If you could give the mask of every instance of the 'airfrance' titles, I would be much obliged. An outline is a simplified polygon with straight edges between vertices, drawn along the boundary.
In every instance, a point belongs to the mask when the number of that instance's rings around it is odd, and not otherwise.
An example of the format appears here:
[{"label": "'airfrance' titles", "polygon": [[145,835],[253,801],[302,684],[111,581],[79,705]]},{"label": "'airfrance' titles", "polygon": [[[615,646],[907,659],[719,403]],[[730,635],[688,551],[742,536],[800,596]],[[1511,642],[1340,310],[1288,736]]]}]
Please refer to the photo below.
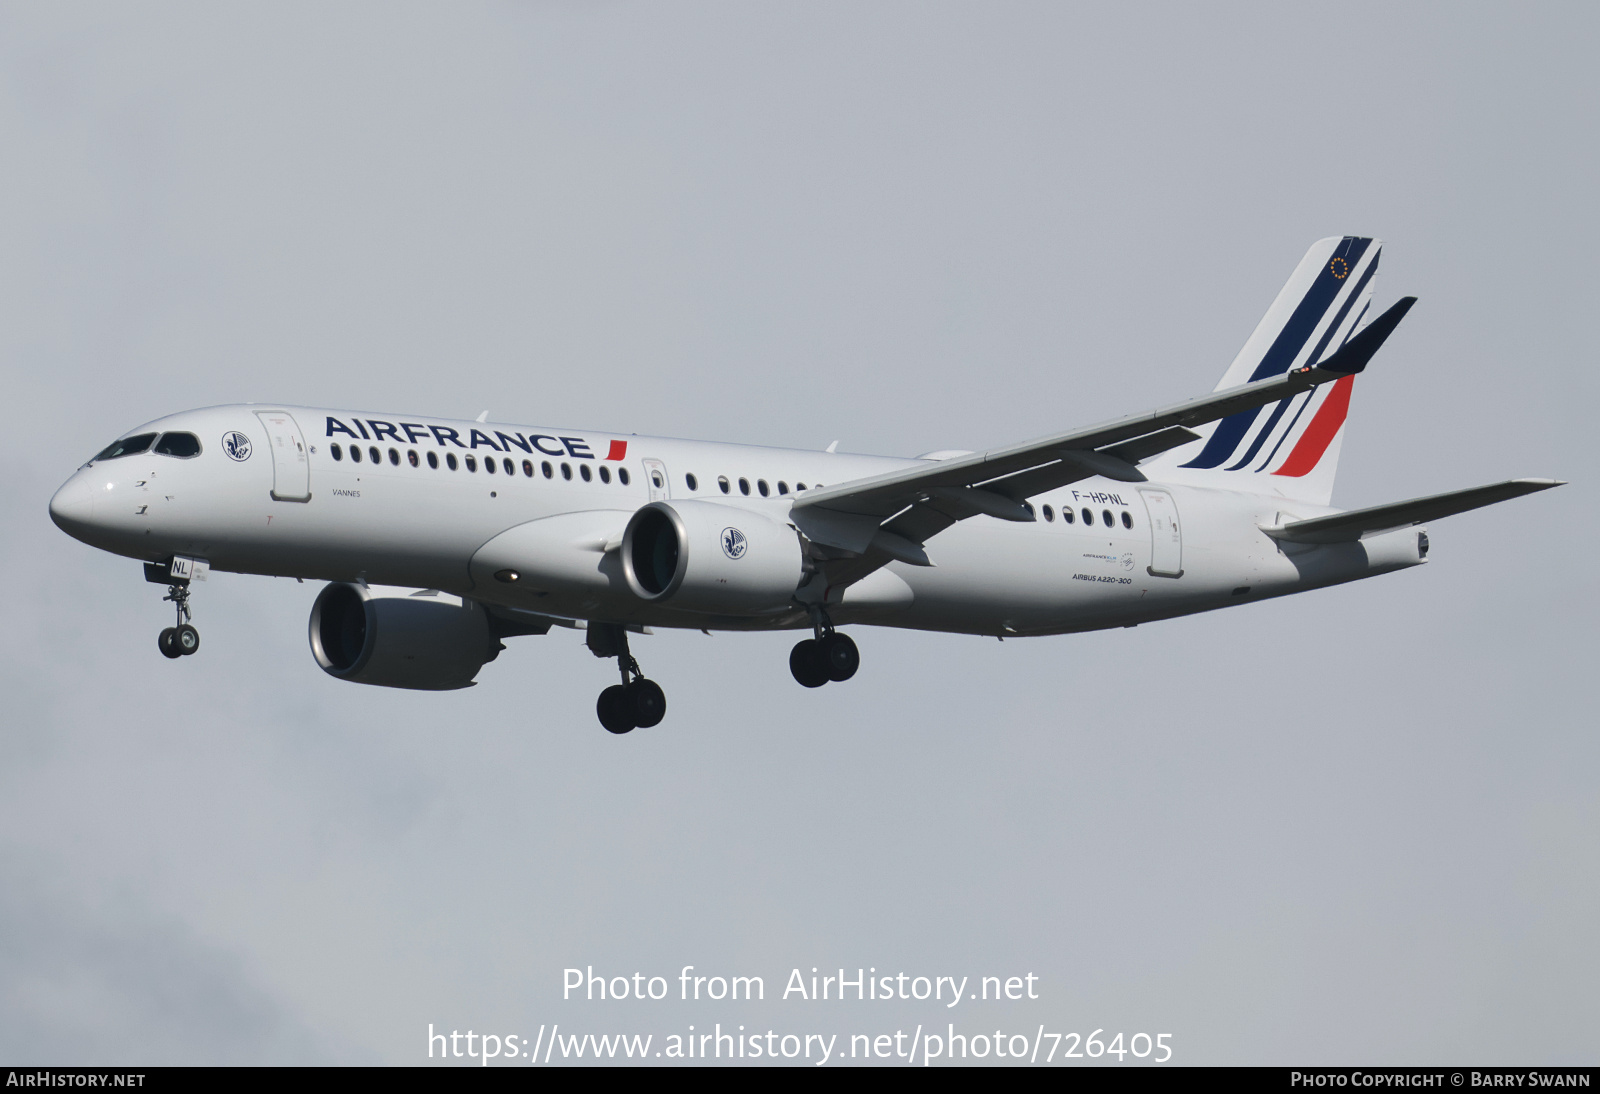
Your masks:
[{"label": "'airfrance' titles", "polygon": [[[429,441],[441,448],[451,445],[465,449],[488,448],[497,452],[509,452],[513,447],[531,455],[535,451],[550,456],[589,459],[598,458],[583,438],[537,434],[507,433],[495,429],[493,438],[476,428],[471,429],[465,442],[456,428],[444,426],[352,418],[354,430],[338,418],[329,415],[326,420],[326,436],[330,438],[342,433],[354,440],[380,441],[390,440],[397,444],[421,444]],[[623,461],[626,457],[627,441],[613,439],[609,443],[609,449],[604,461]]]}]

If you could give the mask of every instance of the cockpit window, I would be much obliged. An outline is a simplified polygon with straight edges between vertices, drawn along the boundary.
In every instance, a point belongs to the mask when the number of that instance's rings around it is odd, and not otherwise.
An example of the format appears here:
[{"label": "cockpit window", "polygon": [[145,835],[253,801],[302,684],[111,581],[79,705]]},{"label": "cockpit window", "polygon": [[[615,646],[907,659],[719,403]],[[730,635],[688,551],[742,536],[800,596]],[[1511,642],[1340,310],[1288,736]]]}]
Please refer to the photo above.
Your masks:
[{"label": "cockpit window", "polygon": [[147,451],[158,435],[154,433],[145,433],[121,439],[107,447],[93,458],[97,461],[109,460]]},{"label": "cockpit window", "polygon": [[194,434],[185,432],[169,432],[162,435],[154,447],[156,453],[178,458],[191,458],[198,455],[201,450],[200,440]]}]

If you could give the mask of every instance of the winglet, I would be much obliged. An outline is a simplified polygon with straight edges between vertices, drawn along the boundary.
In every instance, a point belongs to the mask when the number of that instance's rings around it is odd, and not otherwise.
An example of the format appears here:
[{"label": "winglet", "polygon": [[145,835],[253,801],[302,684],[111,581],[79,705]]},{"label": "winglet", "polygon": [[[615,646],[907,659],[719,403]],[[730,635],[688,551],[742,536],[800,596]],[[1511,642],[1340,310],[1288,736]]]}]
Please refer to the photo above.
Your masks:
[{"label": "winglet", "polygon": [[1417,297],[1404,297],[1353,337],[1330,356],[1314,366],[1320,370],[1340,375],[1351,375],[1361,372],[1415,303]]}]

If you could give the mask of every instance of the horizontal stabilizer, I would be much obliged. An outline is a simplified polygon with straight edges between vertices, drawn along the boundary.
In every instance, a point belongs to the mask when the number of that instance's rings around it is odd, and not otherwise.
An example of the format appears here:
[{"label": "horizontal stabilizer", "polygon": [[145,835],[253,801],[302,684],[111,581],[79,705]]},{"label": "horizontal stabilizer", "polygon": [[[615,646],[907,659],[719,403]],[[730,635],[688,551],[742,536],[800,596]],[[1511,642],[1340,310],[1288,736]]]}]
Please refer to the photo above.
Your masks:
[{"label": "horizontal stabilizer", "polygon": [[1367,535],[1418,524],[1562,485],[1560,481],[1548,479],[1519,479],[1505,482],[1316,518],[1291,522],[1281,526],[1261,529],[1268,535],[1276,539],[1294,542],[1324,544],[1355,541]]}]

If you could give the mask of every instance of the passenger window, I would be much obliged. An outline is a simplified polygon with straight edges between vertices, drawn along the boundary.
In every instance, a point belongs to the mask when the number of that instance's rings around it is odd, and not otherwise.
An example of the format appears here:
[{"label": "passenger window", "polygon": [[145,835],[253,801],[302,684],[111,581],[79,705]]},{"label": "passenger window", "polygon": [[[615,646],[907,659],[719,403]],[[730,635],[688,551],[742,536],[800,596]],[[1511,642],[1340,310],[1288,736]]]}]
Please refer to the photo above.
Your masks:
[{"label": "passenger window", "polygon": [[373,464],[381,464],[382,460],[382,456],[379,449],[375,446],[369,446],[368,453],[370,460]]},{"label": "passenger window", "polygon": [[431,469],[438,469],[439,465],[438,455],[434,452],[431,451],[427,453],[427,461]]},{"label": "passenger window", "polygon": [[1076,519],[1074,511],[1068,508],[1063,508],[1061,514],[1063,521],[1068,524],[1074,524]]},{"label": "passenger window", "polygon": [[1084,523],[1088,526],[1092,526],[1094,522],[1094,518],[1092,512],[1085,507],[1081,512]]},{"label": "passenger window", "polygon": [[797,492],[803,491],[806,489],[806,485],[802,482],[801,483],[797,483],[795,488]]},{"label": "passenger window", "polygon": [[757,483],[758,490],[762,497],[766,497],[770,494],[768,483],[763,479],[759,479]]},{"label": "passenger window", "polygon": [[502,460],[502,467],[505,474],[509,476],[514,476],[515,472],[515,466],[513,462],[509,457]]},{"label": "passenger window", "polygon": [[158,435],[152,432],[133,436],[119,440],[110,445],[93,458],[97,461],[109,460],[147,451]]},{"label": "passenger window", "polygon": [[745,496],[749,496],[751,491],[748,479],[741,477],[738,481],[741,494]]},{"label": "passenger window", "polygon": [[598,474],[602,483],[610,484],[611,478],[610,469],[603,464],[598,467]]},{"label": "passenger window", "polygon": [[474,455],[469,454],[464,457],[464,463],[467,471],[472,472],[476,472],[477,468],[477,463]]},{"label": "passenger window", "polygon": [[617,474],[620,484],[624,485],[628,485],[630,481],[630,476],[628,470],[625,468],[619,468]]},{"label": "passenger window", "polygon": [[388,451],[389,461],[393,466],[398,466],[400,463],[400,456],[398,451],[394,448],[390,448]]},{"label": "passenger window", "polygon": [[343,461],[343,451],[341,445],[336,442],[330,445],[330,453],[333,459],[337,462]]},{"label": "passenger window", "polygon": [[1055,518],[1054,510],[1051,505],[1046,504],[1042,508],[1043,515],[1046,522],[1053,522]]},{"label": "passenger window", "polygon": [[350,448],[350,457],[352,462],[356,463],[360,463],[362,459],[362,450],[357,446],[352,445]]},{"label": "passenger window", "polygon": [[698,485],[696,476],[692,473],[688,473],[685,477],[685,483],[690,491],[697,491]]},{"label": "passenger window", "polygon": [[727,494],[730,492],[730,484],[728,479],[724,476],[719,476],[718,481],[719,487],[722,493]]},{"label": "passenger window", "polygon": [[446,463],[449,470],[454,471],[458,469],[458,464],[457,457],[452,453],[446,453]]},{"label": "passenger window", "polygon": [[549,479],[553,478],[553,469],[552,464],[548,461],[542,461],[541,468],[544,478]]},{"label": "passenger window", "polygon": [[1110,510],[1102,510],[1102,516],[1103,522],[1106,527],[1115,527],[1115,520]]},{"label": "passenger window", "polygon": [[579,464],[579,472],[582,479],[586,482],[591,481],[592,477],[591,471],[589,465],[585,464]]},{"label": "passenger window", "polygon": [[407,456],[410,466],[414,468],[420,466],[420,462],[418,454],[415,450],[408,450]]},{"label": "passenger window", "polygon": [[777,491],[780,496],[788,494],[788,487],[786,482],[780,479],[777,485]]},{"label": "passenger window", "polygon": [[570,481],[572,477],[572,472],[570,464],[564,462],[561,466],[561,472],[564,480]]},{"label": "passenger window", "polygon": [[531,460],[524,459],[521,463],[523,472],[525,477],[532,478],[534,475],[534,468]]},{"label": "passenger window", "polygon": [[1121,520],[1124,528],[1132,530],[1133,526],[1133,520],[1130,513],[1127,511],[1123,511],[1121,515]]},{"label": "passenger window", "polygon": [[[486,473],[493,474],[497,471],[494,457],[489,457],[484,460],[484,469]],[[470,466],[471,457],[468,457]]]},{"label": "passenger window", "polygon": [[191,458],[200,454],[201,448],[199,440],[194,434],[185,432],[170,432],[161,436],[153,449],[156,453],[178,458]]},{"label": "passenger window", "polygon": [[1030,517],[1036,517],[1034,506],[1029,502],[1025,501],[1021,505]]}]

